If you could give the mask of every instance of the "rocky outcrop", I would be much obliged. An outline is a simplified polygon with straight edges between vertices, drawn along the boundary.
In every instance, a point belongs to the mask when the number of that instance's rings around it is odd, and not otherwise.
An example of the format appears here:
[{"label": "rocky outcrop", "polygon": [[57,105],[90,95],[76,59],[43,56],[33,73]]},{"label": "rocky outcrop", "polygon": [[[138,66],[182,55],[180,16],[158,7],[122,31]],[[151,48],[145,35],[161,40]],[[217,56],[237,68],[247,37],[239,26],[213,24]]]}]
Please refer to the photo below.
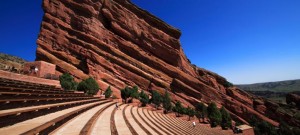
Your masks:
[{"label": "rocky outcrop", "polygon": [[116,96],[119,96],[119,90],[128,85],[132,86],[136,85],[145,91],[154,90],[158,91],[162,93],[166,90],[170,91],[172,99],[181,101],[186,105],[193,105],[199,102],[203,102],[208,103],[212,101],[216,102],[219,106],[224,105],[238,119],[243,121],[248,118],[248,114],[253,114],[275,125],[279,124],[264,116],[253,108],[253,96],[235,87],[229,87],[224,84],[228,83],[226,79],[212,72],[193,66],[186,57],[180,44],[179,40],[181,32],[146,11],[139,8],[127,0],[43,0],[44,15],[39,36],[37,42],[36,60],[43,60],[57,65],[58,72],[69,72],[78,79],[83,79],[89,76],[95,77],[103,89],[108,86],[111,86]]},{"label": "rocky outcrop", "polygon": [[296,104],[299,109],[300,109],[300,96],[298,92],[298,94],[294,93],[288,93],[286,96],[286,101],[288,104],[292,104],[292,103]]}]

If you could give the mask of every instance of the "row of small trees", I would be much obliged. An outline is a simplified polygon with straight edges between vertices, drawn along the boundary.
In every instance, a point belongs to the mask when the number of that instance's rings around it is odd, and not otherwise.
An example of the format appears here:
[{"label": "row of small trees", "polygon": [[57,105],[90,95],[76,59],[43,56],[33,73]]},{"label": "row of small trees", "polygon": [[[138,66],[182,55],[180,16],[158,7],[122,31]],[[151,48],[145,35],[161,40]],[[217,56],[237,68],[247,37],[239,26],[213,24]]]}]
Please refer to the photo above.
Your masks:
[{"label": "row of small trees", "polygon": [[89,95],[93,95],[97,93],[99,89],[99,86],[97,82],[91,77],[90,77],[86,79],[81,81],[82,82],[77,83],[71,75],[67,73],[65,73],[59,77],[60,82],[61,86],[64,90],[74,90],[83,91],[87,94]]},{"label": "row of small trees", "polygon": [[223,107],[219,110],[214,102],[210,103],[207,108],[203,103],[198,103],[195,108],[196,109],[189,107],[183,107],[181,103],[182,102],[177,101],[174,106],[173,104],[172,104],[170,95],[167,91],[162,95],[156,91],[152,90],[151,93],[151,99],[149,99],[149,96],[142,90],[139,94],[138,89],[138,88],[139,87],[135,86],[131,88],[128,86],[121,90],[121,96],[124,102],[127,104],[128,100],[137,99],[141,102],[141,106],[145,106],[149,103],[150,103],[154,104],[156,109],[158,109],[158,107],[162,105],[163,109],[164,109],[164,113],[168,113],[171,111],[175,112],[175,115],[178,117],[184,115],[188,115],[190,121],[190,118],[196,116],[200,122],[205,120],[205,118],[209,118],[210,123],[211,127],[215,127],[219,125],[224,129],[227,129],[231,127],[231,119],[230,115],[227,110]]}]

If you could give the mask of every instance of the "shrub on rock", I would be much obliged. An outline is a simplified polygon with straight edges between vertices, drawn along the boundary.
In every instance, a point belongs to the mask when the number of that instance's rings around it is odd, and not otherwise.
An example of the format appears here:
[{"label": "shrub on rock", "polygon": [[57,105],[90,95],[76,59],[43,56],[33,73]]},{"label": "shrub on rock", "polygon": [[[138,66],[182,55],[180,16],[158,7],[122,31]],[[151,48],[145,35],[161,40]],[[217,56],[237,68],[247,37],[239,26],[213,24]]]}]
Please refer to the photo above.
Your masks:
[{"label": "shrub on rock", "polygon": [[222,119],[222,116],[219,110],[214,102],[212,102],[212,104],[211,102],[207,108],[208,115],[208,119],[209,117],[211,127],[216,127],[218,124],[219,126]]},{"label": "shrub on rock", "polygon": [[199,121],[200,124],[200,122],[201,118],[204,123],[204,120],[207,115],[207,108],[203,103],[199,103],[197,104],[195,110],[196,108],[196,113],[195,114]]},{"label": "shrub on rock", "polygon": [[139,97],[138,87],[136,86],[135,86],[132,88],[131,88],[127,86],[125,88],[121,90],[121,97],[125,102],[126,103],[127,103],[127,99],[131,97],[131,99],[135,98],[138,99]]},{"label": "shrub on rock", "polygon": [[139,97],[140,97],[140,102],[142,103],[142,107],[146,106],[147,103],[148,105],[149,100],[149,96],[145,93],[144,92],[143,90],[142,90]]},{"label": "shrub on rock", "polygon": [[105,97],[105,98],[109,98],[111,96],[112,92],[112,91],[110,87],[111,86],[109,86],[104,93]]},{"label": "shrub on rock", "polygon": [[156,91],[152,90],[152,96],[151,101],[154,105],[155,104],[156,109],[158,109],[158,105],[159,107],[160,105],[161,104],[163,100],[161,95]]},{"label": "shrub on rock", "polygon": [[170,111],[171,111],[172,107],[171,100],[169,93],[166,91],[163,97],[162,96],[163,102],[163,108],[165,109],[164,112],[167,113]]},{"label": "shrub on rock", "polygon": [[195,110],[193,108],[189,107],[187,108],[186,109],[186,113],[189,117],[189,121],[192,116],[193,118],[195,114]]},{"label": "shrub on rock", "polygon": [[220,110],[222,117],[221,125],[222,129],[228,130],[226,129],[230,128],[232,123],[231,122],[231,116],[230,115],[224,107],[223,106]]},{"label": "shrub on rock", "polygon": [[82,91],[83,91],[87,94],[90,95],[94,95],[98,92],[99,88],[99,86],[97,82],[91,77],[88,78],[82,81],[78,84],[77,90]]},{"label": "shrub on rock", "polygon": [[176,117],[179,117],[181,113],[182,114],[184,112],[183,107],[180,101],[177,101],[175,104],[174,108],[173,106],[173,110],[175,113]]},{"label": "shrub on rock", "polygon": [[77,84],[77,82],[75,82],[73,76],[69,75],[71,74],[66,73],[62,74],[59,78],[59,79],[61,86],[64,90],[76,90]]}]

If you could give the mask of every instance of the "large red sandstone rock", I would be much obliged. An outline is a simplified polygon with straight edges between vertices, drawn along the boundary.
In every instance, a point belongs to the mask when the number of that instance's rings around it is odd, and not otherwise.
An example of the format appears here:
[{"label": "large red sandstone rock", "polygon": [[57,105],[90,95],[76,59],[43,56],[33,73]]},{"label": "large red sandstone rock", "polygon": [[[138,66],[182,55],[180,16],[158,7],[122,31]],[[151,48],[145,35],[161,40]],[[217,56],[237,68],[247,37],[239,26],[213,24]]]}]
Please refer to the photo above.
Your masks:
[{"label": "large red sandstone rock", "polygon": [[43,60],[57,65],[57,72],[69,72],[78,79],[83,79],[91,76],[97,79],[103,91],[110,85],[115,95],[119,97],[119,89],[124,88],[127,84],[131,86],[136,85],[145,90],[156,90],[162,93],[166,90],[170,91],[172,99],[181,101],[187,106],[194,105],[198,102],[208,103],[212,101],[216,102],[219,106],[224,105],[231,113],[234,117],[243,121],[248,118],[249,114],[256,115],[263,119],[275,125],[279,125],[276,122],[260,114],[263,111],[256,111],[253,107],[253,96],[235,87],[228,88],[224,87],[226,79],[212,72],[191,65],[185,55],[181,47],[179,40],[181,34],[179,30],[174,28],[147,12],[137,7],[127,0],[43,0],[44,15],[39,36],[37,42],[38,45],[37,49],[36,60]]}]

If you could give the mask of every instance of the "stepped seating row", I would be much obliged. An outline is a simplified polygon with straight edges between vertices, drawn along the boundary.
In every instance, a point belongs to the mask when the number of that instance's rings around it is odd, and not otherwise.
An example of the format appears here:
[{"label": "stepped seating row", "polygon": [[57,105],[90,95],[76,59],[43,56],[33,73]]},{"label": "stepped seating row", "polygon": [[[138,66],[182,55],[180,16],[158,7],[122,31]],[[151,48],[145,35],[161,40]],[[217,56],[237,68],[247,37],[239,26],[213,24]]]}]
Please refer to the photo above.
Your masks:
[{"label": "stepped seating row", "polygon": [[[0,78],[0,110],[11,109],[13,108],[24,107],[43,105],[50,104],[66,102],[81,100],[92,99],[96,99],[93,97],[87,96],[81,93],[75,93],[72,91],[64,91],[60,89],[55,88],[55,86],[25,82],[14,80],[2,78]],[[30,86],[32,88],[26,87],[22,87],[18,84],[23,84],[27,86]]]},{"label": "stepped seating row", "polygon": [[[52,116],[47,119],[52,123],[60,122],[67,119],[66,118],[75,116],[77,114],[82,111],[88,110],[90,108],[100,104],[110,102],[107,100],[102,100],[98,98],[86,95],[82,93],[76,93],[69,91],[63,91],[60,89],[55,88],[55,86],[24,82],[15,80],[0,78],[0,127],[4,132],[0,133],[11,134],[19,134],[28,129],[22,127],[27,125],[29,129],[30,128],[40,122],[34,121],[33,123],[29,122],[35,119],[40,121],[41,125],[45,125],[47,121],[46,117],[49,115],[59,114],[60,111],[67,112],[60,117],[56,118]],[[46,126],[41,127],[36,127],[39,129],[34,132],[41,130],[48,129]],[[73,110],[68,112],[67,110]]]},{"label": "stepped seating row", "polygon": [[15,80],[4,78],[0,78],[0,86],[10,86],[22,88],[28,88],[43,89],[47,89],[62,90],[59,88],[55,88],[55,86],[53,85],[40,84],[36,83],[27,82],[23,81]]}]

